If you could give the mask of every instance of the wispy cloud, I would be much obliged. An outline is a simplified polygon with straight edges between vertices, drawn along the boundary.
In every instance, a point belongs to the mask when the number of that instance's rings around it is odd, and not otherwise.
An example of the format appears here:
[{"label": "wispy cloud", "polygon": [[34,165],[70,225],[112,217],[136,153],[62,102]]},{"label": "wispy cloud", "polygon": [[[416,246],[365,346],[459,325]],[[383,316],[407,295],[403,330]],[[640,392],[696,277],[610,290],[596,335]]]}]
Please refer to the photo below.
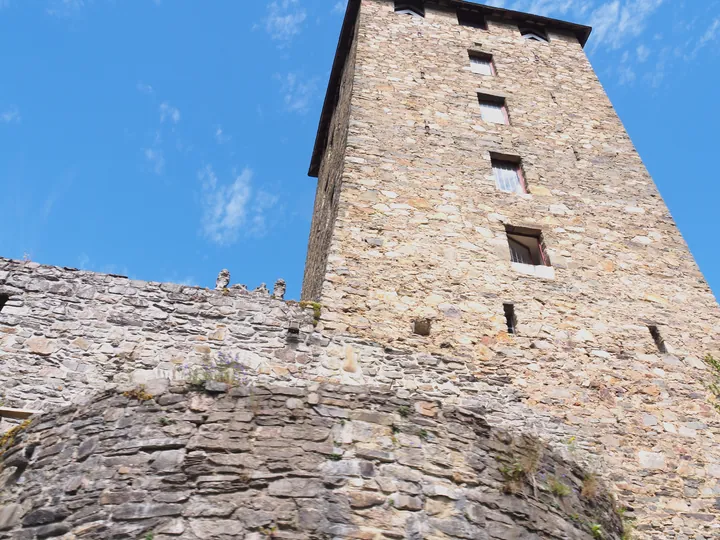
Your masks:
[{"label": "wispy cloud", "polygon": [[308,111],[313,99],[318,96],[318,80],[315,78],[307,80],[303,79],[295,73],[289,73],[285,75],[276,74],[275,77],[281,84],[281,91],[285,105],[288,111],[303,114]]},{"label": "wispy cloud", "polygon": [[140,92],[146,94],[153,94],[154,91],[152,86],[148,84],[142,83],[144,82],[138,82],[136,86],[136,89]]},{"label": "wispy cloud", "polygon": [[0,119],[3,123],[7,124],[14,123],[21,123],[21,117],[20,112],[17,106],[11,106],[0,114]]},{"label": "wispy cloud", "polygon": [[266,230],[266,212],[277,203],[277,197],[261,190],[255,194],[252,185],[253,173],[248,167],[239,174],[233,173],[234,178],[230,183],[222,184],[211,165],[207,165],[197,173],[201,183],[203,212],[202,225],[202,232],[205,237],[212,242],[219,245],[229,245],[238,241],[242,227],[247,236],[262,236]]},{"label": "wispy cloud", "polygon": [[695,58],[702,49],[710,43],[716,40],[720,37],[720,17],[714,19],[704,34],[699,38],[692,51],[688,56],[690,58]]},{"label": "wispy cloud", "polygon": [[637,58],[640,63],[644,62],[649,58],[651,51],[648,47],[643,44],[642,44],[637,47],[636,51],[637,55]]},{"label": "wispy cloud", "polygon": [[160,175],[164,174],[165,168],[165,160],[163,151],[159,148],[156,147],[152,148],[148,148],[144,149],[144,155],[146,160],[150,165],[152,169],[155,174]]},{"label": "wispy cloud", "polygon": [[629,0],[625,2],[618,0],[613,0],[602,5],[594,10],[590,17],[590,24],[594,27],[593,49],[602,44],[615,50],[631,39],[639,36],[645,30],[649,18],[662,4],[664,0]]},{"label": "wispy cloud", "polygon": [[86,4],[85,0],[52,0],[45,12],[49,15],[59,17],[69,17],[78,13]]},{"label": "wispy cloud", "polygon": [[167,120],[171,120],[175,125],[180,121],[181,115],[179,109],[170,105],[168,102],[163,102],[160,106],[160,120],[162,124]]},{"label": "wispy cloud", "polygon": [[227,135],[223,130],[221,126],[216,127],[215,135],[215,139],[218,144],[224,144],[230,141],[231,140],[231,136]]},{"label": "wispy cloud", "polygon": [[340,0],[335,3],[335,4],[332,10],[333,13],[337,13],[340,14],[345,13],[347,6],[347,0]]},{"label": "wispy cloud", "polygon": [[306,11],[299,6],[298,0],[276,0],[268,3],[268,14],[264,22],[265,29],[273,40],[285,42],[289,41],[300,32],[303,23],[307,16]]}]

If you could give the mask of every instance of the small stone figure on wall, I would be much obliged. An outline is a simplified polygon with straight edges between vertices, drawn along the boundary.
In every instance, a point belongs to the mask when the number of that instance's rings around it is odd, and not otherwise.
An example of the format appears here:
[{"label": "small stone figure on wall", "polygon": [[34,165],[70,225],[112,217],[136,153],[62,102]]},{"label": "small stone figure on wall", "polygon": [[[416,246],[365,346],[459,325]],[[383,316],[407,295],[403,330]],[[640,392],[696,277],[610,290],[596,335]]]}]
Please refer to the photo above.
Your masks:
[{"label": "small stone figure on wall", "polygon": [[272,298],[280,300],[283,300],[286,292],[286,283],[284,279],[279,279],[275,282],[273,291]]},{"label": "small stone figure on wall", "polygon": [[223,269],[218,275],[216,282],[216,290],[224,289],[227,288],[230,282],[230,273],[228,269]]}]

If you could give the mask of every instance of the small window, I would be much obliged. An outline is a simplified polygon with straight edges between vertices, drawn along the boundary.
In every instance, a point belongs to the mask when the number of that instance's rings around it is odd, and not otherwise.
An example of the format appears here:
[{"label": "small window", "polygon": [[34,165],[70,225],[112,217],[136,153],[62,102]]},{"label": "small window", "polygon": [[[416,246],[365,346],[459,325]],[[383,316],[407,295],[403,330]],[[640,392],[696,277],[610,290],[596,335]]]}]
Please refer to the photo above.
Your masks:
[{"label": "small window", "polygon": [[477,53],[470,52],[469,54],[471,71],[478,74],[492,76],[496,75],[493,61],[491,55],[484,55]]},{"label": "small window", "polygon": [[665,342],[662,336],[658,327],[653,325],[648,327],[651,335],[659,352],[664,354],[668,352]]},{"label": "small window", "polygon": [[506,230],[510,250],[511,260],[513,263],[517,263],[536,266],[551,266],[549,259],[547,255],[541,231],[530,229],[512,227],[508,226]]},{"label": "small window", "polygon": [[478,94],[478,100],[480,105],[481,117],[483,121],[491,123],[502,124],[509,124],[509,118],[504,98],[500,97],[483,94]]},{"label": "small window", "polygon": [[458,21],[460,25],[467,26],[484,30],[487,30],[487,23],[484,15],[475,10],[471,10],[460,8],[457,11]]},{"label": "small window", "polygon": [[425,17],[424,0],[404,0],[402,1],[395,1],[394,9],[396,13],[402,14],[406,14],[419,17]]},{"label": "small window", "polygon": [[492,163],[493,172],[495,179],[497,189],[504,192],[513,193],[524,194],[528,192],[520,162],[493,158]]},{"label": "small window", "polygon": [[520,30],[521,35],[526,39],[531,40],[543,42],[547,43],[549,40],[547,33],[543,29],[535,27],[521,27]]},{"label": "small window", "polygon": [[507,326],[507,330],[509,334],[516,334],[517,320],[514,308],[514,304],[510,303],[504,303],[504,310],[506,321]]},{"label": "small window", "polygon": [[0,312],[4,308],[9,299],[10,298],[8,294],[0,294]]}]

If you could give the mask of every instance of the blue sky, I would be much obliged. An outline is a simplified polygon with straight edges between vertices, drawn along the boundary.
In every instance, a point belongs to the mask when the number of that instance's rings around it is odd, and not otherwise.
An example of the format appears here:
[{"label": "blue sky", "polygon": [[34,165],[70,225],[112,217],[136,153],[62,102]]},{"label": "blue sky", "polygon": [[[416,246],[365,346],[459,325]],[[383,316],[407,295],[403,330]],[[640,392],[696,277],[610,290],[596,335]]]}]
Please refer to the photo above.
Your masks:
[{"label": "blue sky", "polygon": [[[321,106],[345,6],[340,0],[0,0],[0,67],[0,184],[4,202],[0,216],[0,256],[127,275],[133,278],[212,286],[219,269],[230,268],[233,282],[255,287],[285,277],[291,299],[299,296],[316,181],[306,176]],[[720,61],[720,0],[495,0],[493,4],[594,25],[596,31],[585,49],[714,291],[720,291],[720,251],[714,244],[720,194],[713,158],[718,155]]]}]

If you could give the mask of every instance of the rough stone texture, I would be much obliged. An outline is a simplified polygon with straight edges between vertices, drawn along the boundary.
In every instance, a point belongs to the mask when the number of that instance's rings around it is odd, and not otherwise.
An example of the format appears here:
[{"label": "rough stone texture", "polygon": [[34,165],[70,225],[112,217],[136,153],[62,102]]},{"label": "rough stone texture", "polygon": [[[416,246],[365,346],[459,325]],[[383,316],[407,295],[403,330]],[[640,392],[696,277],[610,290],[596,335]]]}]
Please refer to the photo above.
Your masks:
[{"label": "rough stone texture", "polygon": [[[316,384],[306,390],[283,386],[234,388],[217,398],[178,386],[145,402],[110,391],[85,404],[47,414],[16,435],[16,443],[5,450],[5,466],[0,474],[0,539],[24,539],[50,537],[104,539],[120,538],[187,539],[273,538],[442,539],[591,539],[591,525],[599,525],[606,539],[619,539],[622,526],[608,494],[601,486],[592,498],[581,496],[586,474],[578,465],[554,453],[541,441],[494,424],[484,404],[469,401],[462,407],[439,405],[433,419],[412,413],[418,402],[390,388],[348,387]],[[16,455],[25,456],[21,468],[8,465]],[[566,494],[550,489],[554,481],[566,486]],[[286,407],[288,395],[300,403],[296,408]],[[94,441],[90,455],[82,446],[88,440]],[[240,446],[217,445],[221,441],[233,441]]]},{"label": "rough stone texture", "polygon": [[[524,41],[512,26],[491,20],[488,32],[458,26],[453,13],[429,6],[425,20],[393,14],[389,1],[363,0],[356,40],[348,52],[319,185],[304,287],[306,299],[321,299],[323,313],[272,298],[264,285],[252,293],[238,285],[213,291],[0,259],[0,293],[11,297],[0,313],[0,397],[6,406],[49,411],[3,456],[4,482],[24,481],[1,494],[0,525],[15,537],[138,537],[152,529],[156,537],[223,538],[242,525],[248,536],[360,538],[565,538],[568,512],[556,511],[546,496],[547,477],[523,497],[506,497],[492,484],[500,503],[471,499],[475,454],[468,451],[468,408],[505,433],[538,435],[548,455],[585,458],[638,519],[636,539],[708,539],[720,536],[720,422],[706,398],[704,354],[718,349],[718,308],[574,37],[551,34],[551,44]],[[257,411],[240,388],[231,390],[232,398],[173,392],[189,366],[211,366],[221,355],[247,365],[246,385],[276,385]],[[552,280],[510,265],[503,223],[542,227],[554,266]],[[532,194],[517,196],[495,192],[488,152],[521,155]],[[506,95],[512,126],[482,124],[477,109],[475,89]],[[477,45],[493,54],[499,76],[489,79],[469,72],[467,49]],[[93,393],[130,390],[140,385],[158,400],[140,405],[110,393],[94,402]],[[515,302],[519,334],[507,335],[502,303]],[[646,325],[658,325],[671,354],[658,354]],[[365,425],[375,439],[356,441],[344,426]],[[401,406],[414,430],[404,430],[391,437]],[[272,502],[265,508],[233,498],[250,492]],[[229,388],[224,380],[208,382],[206,392],[222,396]],[[262,471],[257,488],[244,482],[242,470]],[[413,321],[430,320],[428,337],[413,334]],[[498,462],[479,459],[487,471],[499,471]],[[445,479],[425,485],[424,474]],[[387,464],[393,473],[371,476]]]},{"label": "rough stone texture", "polygon": [[[310,238],[303,283],[303,297],[311,299],[320,295],[323,284],[329,249],[334,229],[333,225],[337,217],[344,166],[346,161],[351,101],[355,71],[355,59],[358,40],[353,39],[353,44],[347,55],[339,87],[325,99],[331,99],[337,104],[327,136],[324,158],[320,167],[317,190],[310,233]],[[346,31],[356,34],[356,28],[352,27]]]},{"label": "rough stone texture", "polygon": [[[720,536],[720,487],[717,473],[720,456],[718,416],[707,403],[702,357],[720,349],[720,312],[713,296],[575,37],[550,30],[550,44],[524,40],[515,25],[491,18],[487,31],[459,25],[454,10],[428,1],[426,18],[394,14],[390,0],[362,0],[357,33],[349,111],[335,113],[349,128],[343,163],[336,164],[338,154],[325,153],[323,166],[342,171],[340,195],[326,267],[308,266],[303,298],[323,304],[319,327],[325,334],[350,333],[381,342],[470,359],[479,373],[507,379],[528,394],[527,404],[555,414],[570,425],[593,426],[596,451],[606,457],[622,502],[637,509],[639,516],[638,538],[692,538],[711,524]],[[504,225],[541,229],[553,266],[541,274],[511,263]],[[530,192],[525,196],[496,190],[489,153],[520,156]],[[481,121],[477,92],[505,97],[511,125],[497,125]],[[470,72],[469,49],[492,53],[498,76],[484,76]],[[515,303],[518,335],[508,335],[502,305]],[[670,354],[659,354],[647,325],[658,325]],[[413,320],[432,319],[431,336],[413,335]],[[308,260],[317,260],[328,248],[312,236]]]}]

